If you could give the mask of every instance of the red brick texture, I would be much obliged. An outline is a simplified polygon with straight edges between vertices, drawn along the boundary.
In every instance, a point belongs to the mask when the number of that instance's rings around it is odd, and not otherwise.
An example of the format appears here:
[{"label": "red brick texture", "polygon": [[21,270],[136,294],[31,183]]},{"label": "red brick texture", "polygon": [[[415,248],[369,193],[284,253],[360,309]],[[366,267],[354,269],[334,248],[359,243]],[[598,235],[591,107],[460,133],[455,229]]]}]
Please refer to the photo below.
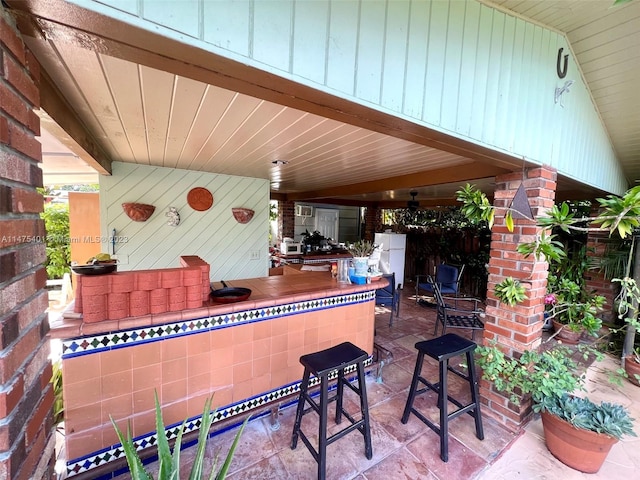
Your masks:
[{"label": "red brick texture", "polygon": [[285,237],[293,238],[295,233],[295,202],[291,201],[278,201],[278,244]]},{"label": "red brick texture", "polygon": [[[541,343],[541,336],[544,319],[544,299],[547,283],[547,263],[541,260],[537,261],[533,256],[526,258],[516,251],[519,243],[533,240],[540,231],[534,220],[514,217],[514,230],[509,232],[505,224],[505,214],[510,205],[518,188],[523,182],[534,218],[542,215],[554,205],[556,182],[556,171],[549,167],[527,169],[524,180],[521,172],[497,176],[494,203],[496,208],[495,221],[492,231],[485,325],[483,340],[485,344],[494,341],[507,355],[516,356],[525,350],[537,348]],[[530,412],[529,404],[525,403],[520,407],[511,404],[497,392],[493,391],[491,384],[485,381],[481,386],[481,394],[486,411],[510,428],[516,428]],[[496,297],[494,291],[495,286],[509,276],[518,280],[526,287],[528,299],[513,308],[500,302]]]},{"label": "red brick texture", "polygon": [[377,207],[367,207],[365,214],[365,225],[364,240],[369,240],[367,241],[373,242],[375,237],[375,232],[379,232],[382,231],[382,211]]},{"label": "red brick texture", "polygon": [[49,360],[48,321],[45,311],[48,305],[45,288],[46,274],[42,266],[45,256],[44,244],[37,237],[44,237],[44,225],[38,214],[43,211],[43,198],[35,189],[42,186],[42,174],[38,164],[41,160],[41,147],[36,137],[40,132],[39,118],[34,111],[40,104],[39,82],[40,69],[35,58],[27,49],[12,20],[4,9],[0,9],[0,478],[12,479],[53,478],[53,447],[54,433],[52,411],[51,364]]},{"label": "red brick texture", "polygon": [[130,317],[169,312],[201,307],[208,298],[210,287],[210,266],[198,256],[183,256],[180,261],[182,268],[133,271],[97,276],[77,276],[77,294],[74,311],[83,314],[84,323],[93,323],[108,320],[117,320]]},{"label": "red brick texture", "polygon": [[[600,314],[600,318],[605,322],[610,323],[615,323],[616,319],[616,314],[614,310],[614,301],[619,291],[619,284],[613,283],[610,279],[606,279],[603,272],[595,270],[589,270],[586,275],[586,283],[587,289],[605,297],[606,303],[603,310]],[[608,250],[617,250],[618,236],[612,237],[606,232],[597,232],[589,231],[587,238],[587,256],[601,258],[606,254]],[[592,209],[591,216],[597,216],[599,212],[597,207]]]}]

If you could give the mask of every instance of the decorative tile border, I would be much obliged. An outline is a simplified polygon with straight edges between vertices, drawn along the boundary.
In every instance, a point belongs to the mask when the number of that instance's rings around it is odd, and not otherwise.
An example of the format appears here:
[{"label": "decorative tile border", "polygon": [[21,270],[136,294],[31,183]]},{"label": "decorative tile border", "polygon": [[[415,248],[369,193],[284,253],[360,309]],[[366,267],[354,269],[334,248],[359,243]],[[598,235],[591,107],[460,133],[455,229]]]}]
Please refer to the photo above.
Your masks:
[{"label": "decorative tile border", "polygon": [[[265,406],[273,402],[299,392],[301,382],[297,382],[215,411],[213,418],[213,424],[226,420]],[[68,461],[66,465],[66,476],[69,478],[91,470],[95,468],[125,457],[123,446],[119,443],[112,446],[82,457]],[[154,432],[134,438],[134,442],[138,451],[156,445],[158,435]],[[183,435],[200,429],[202,415],[190,418],[186,421]],[[169,440],[176,438],[181,422],[165,427],[166,436]],[[355,371],[357,366],[353,365],[344,370],[347,375]],[[310,382],[311,387],[319,385],[319,378],[313,377]],[[335,379],[337,375],[337,370],[329,375],[330,380]],[[365,366],[370,366],[372,362],[372,356],[365,361]],[[210,436],[214,436],[221,432],[214,432]]]},{"label": "decorative tile border", "polygon": [[122,348],[182,336],[243,324],[274,319],[280,317],[371,301],[375,300],[375,290],[330,297],[249,310],[159,325],[107,333],[64,340],[62,346],[62,359],[105,351],[116,348]]}]

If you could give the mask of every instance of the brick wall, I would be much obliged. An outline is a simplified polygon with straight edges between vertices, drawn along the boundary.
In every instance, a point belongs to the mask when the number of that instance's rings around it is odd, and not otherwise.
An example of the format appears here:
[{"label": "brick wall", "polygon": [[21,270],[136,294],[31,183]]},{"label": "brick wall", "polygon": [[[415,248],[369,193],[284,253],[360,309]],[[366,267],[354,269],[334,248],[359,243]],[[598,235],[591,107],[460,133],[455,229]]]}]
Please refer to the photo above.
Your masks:
[{"label": "brick wall", "polygon": [[376,207],[367,207],[365,213],[365,225],[364,240],[367,240],[373,242],[375,237],[375,232],[382,232],[382,212],[380,208]]},{"label": "brick wall", "polygon": [[284,237],[294,238],[295,232],[295,202],[291,201],[278,201],[278,241],[273,243],[279,244]]},{"label": "brick wall", "polygon": [[[497,176],[494,203],[496,209],[495,222],[492,230],[484,339],[485,344],[494,340],[507,355],[516,356],[526,350],[534,349],[540,347],[544,308],[544,296],[546,292],[548,264],[544,261],[536,261],[534,257],[525,258],[516,251],[518,244],[533,240],[541,230],[532,219],[514,218],[514,229],[511,233],[504,223],[505,209],[510,206],[518,188],[523,182],[534,218],[540,216],[554,205],[556,182],[556,171],[549,167],[527,169],[524,180],[521,172]],[[519,407],[509,403],[507,398],[494,391],[489,383],[482,381],[481,386],[481,395],[486,411],[510,428],[517,428],[531,411],[526,403]],[[526,287],[528,299],[514,307],[507,306],[498,301],[494,293],[495,286],[509,276],[519,280]]]},{"label": "brick wall", "polygon": [[51,364],[49,360],[48,325],[46,310],[48,303],[45,287],[46,273],[42,265],[45,258],[44,244],[32,238],[44,236],[44,226],[38,215],[43,210],[43,199],[34,188],[42,185],[42,172],[38,165],[41,160],[41,146],[35,136],[39,135],[40,121],[33,108],[39,108],[39,65],[20,37],[10,16],[0,6],[0,479],[30,479],[53,478],[54,440],[52,417],[53,392],[50,384]]},{"label": "brick wall", "polygon": [[[614,301],[619,291],[619,283],[614,283],[609,279],[605,278],[604,273],[594,270],[589,270],[585,276],[587,289],[605,297],[606,303],[603,310],[599,316],[604,322],[611,323],[615,323],[617,315],[614,310]],[[587,238],[587,256],[601,258],[606,255],[608,248],[614,251],[618,250],[615,245],[620,241],[618,235],[610,236],[608,232],[599,232],[589,231]],[[599,207],[596,205],[589,214],[593,217],[599,215]]]}]

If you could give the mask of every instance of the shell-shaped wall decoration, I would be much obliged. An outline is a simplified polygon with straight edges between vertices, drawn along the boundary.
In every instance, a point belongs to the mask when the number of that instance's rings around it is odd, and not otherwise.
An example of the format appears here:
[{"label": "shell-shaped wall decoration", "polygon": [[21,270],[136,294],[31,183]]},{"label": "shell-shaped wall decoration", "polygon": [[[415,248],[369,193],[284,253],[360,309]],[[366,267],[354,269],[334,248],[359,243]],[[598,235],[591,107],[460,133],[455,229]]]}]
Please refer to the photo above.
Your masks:
[{"label": "shell-shaped wall decoration", "polygon": [[122,207],[124,211],[131,220],[138,222],[143,222],[149,219],[155,210],[155,206],[146,204],[138,203],[123,203]]},{"label": "shell-shaped wall decoration", "polygon": [[169,218],[167,224],[174,227],[178,226],[180,223],[180,217],[179,213],[175,207],[169,207],[169,209],[165,214],[165,216]]},{"label": "shell-shaped wall decoration", "polygon": [[246,208],[242,208],[238,207],[236,208],[232,208],[232,212],[234,217],[238,223],[245,224],[249,222],[253,218],[254,214],[254,210]]}]

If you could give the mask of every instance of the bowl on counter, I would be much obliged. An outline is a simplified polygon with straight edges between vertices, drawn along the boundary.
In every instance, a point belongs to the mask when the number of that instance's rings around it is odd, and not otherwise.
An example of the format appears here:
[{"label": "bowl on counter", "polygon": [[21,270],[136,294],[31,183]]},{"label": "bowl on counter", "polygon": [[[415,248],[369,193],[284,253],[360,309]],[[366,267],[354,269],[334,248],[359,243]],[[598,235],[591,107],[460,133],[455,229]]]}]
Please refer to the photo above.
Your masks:
[{"label": "bowl on counter", "polygon": [[99,275],[111,273],[115,272],[117,269],[117,263],[113,262],[103,262],[105,263],[100,263],[85,265],[77,265],[71,266],[72,271],[77,274],[90,275]]}]

